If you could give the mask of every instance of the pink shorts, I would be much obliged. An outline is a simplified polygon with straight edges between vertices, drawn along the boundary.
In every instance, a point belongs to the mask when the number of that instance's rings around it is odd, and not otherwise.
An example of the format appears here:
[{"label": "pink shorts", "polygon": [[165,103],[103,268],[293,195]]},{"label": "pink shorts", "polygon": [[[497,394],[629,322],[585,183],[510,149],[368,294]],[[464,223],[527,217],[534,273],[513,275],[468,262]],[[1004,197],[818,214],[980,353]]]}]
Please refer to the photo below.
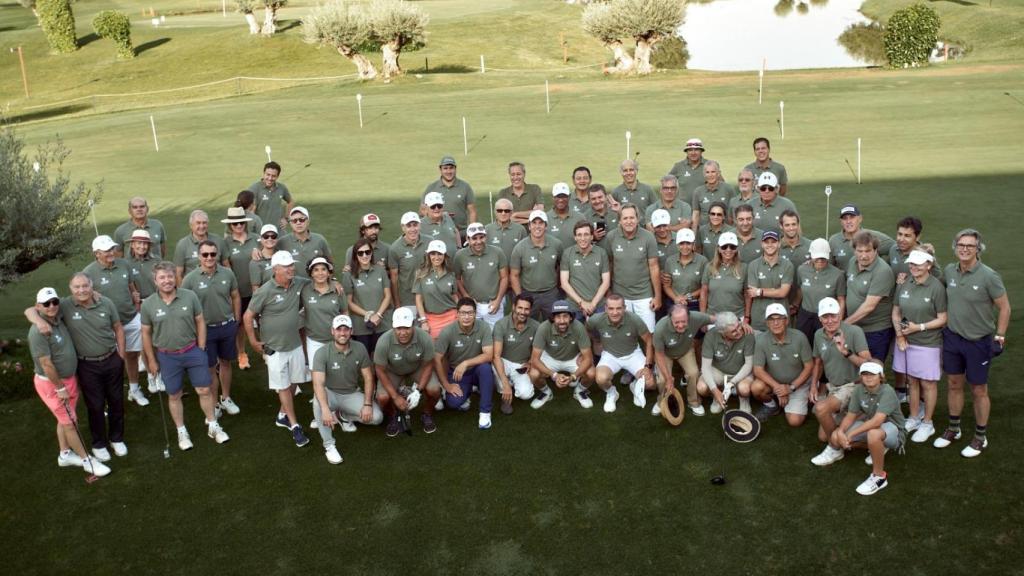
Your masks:
[{"label": "pink shorts", "polygon": [[929,347],[914,345],[909,345],[905,351],[900,351],[894,343],[893,356],[893,368],[894,372],[905,374],[918,379],[928,381],[937,381],[941,379],[941,347]]},{"label": "pink shorts", "polygon": [[[59,424],[64,425],[69,425],[73,422],[69,417],[61,400],[57,395],[56,391],[57,387],[49,380],[36,374],[33,379],[36,391],[40,398],[55,416]],[[72,376],[61,380],[61,386],[65,387],[69,395],[68,402],[72,414],[75,413],[78,396],[77,377],[73,375]]]}]

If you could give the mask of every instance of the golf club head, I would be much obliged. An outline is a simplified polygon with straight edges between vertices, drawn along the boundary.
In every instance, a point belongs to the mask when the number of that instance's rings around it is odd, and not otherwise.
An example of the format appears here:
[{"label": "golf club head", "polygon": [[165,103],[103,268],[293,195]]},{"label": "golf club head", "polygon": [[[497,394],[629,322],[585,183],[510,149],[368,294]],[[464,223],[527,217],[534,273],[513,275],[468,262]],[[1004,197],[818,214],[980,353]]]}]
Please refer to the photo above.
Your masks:
[{"label": "golf club head", "polygon": [[714,475],[711,480],[711,484],[718,486],[726,485],[726,479],[724,475]]}]

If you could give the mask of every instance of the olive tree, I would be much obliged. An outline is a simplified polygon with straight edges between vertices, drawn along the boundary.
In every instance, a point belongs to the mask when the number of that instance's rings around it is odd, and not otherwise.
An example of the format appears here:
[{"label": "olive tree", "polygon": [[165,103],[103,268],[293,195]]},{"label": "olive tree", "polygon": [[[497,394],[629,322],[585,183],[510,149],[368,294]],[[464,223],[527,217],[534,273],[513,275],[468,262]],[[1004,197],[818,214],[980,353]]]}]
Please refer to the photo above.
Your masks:
[{"label": "olive tree", "polygon": [[272,35],[276,32],[277,26],[277,11],[287,4],[287,0],[262,0],[264,7],[264,21],[261,29],[262,35]]},{"label": "olive tree", "polygon": [[[585,31],[595,37],[611,49],[616,58],[616,65],[610,70],[618,72],[635,72],[644,76],[654,70],[651,61],[652,50],[655,44],[676,34],[685,17],[684,0],[612,0],[605,4],[592,3],[583,12],[583,25]],[[635,45],[633,56],[629,58],[622,45],[622,39],[631,39]]]},{"label": "olive tree", "polygon": [[343,1],[338,1],[327,5],[316,7],[302,20],[304,39],[308,43],[332,47],[355,65],[360,79],[371,80],[377,77],[378,73],[374,65],[362,52],[370,46],[370,27],[366,15],[359,5]]},{"label": "olive tree", "polygon": [[258,5],[258,0],[235,0],[236,11],[243,15],[249,27],[249,33],[252,35],[259,34],[261,29],[254,13]]},{"label": "olive tree", "polygon": [[402,49],[415,50],[425,45],[426,37],[426,26],[430,18],[420,7],[404,0],[375,0],[367,7],[367,16],[370,28],[370,37],[373,45],[382,51],[382,69],[385,80],[403,73],[399,63],[399,57]]}]

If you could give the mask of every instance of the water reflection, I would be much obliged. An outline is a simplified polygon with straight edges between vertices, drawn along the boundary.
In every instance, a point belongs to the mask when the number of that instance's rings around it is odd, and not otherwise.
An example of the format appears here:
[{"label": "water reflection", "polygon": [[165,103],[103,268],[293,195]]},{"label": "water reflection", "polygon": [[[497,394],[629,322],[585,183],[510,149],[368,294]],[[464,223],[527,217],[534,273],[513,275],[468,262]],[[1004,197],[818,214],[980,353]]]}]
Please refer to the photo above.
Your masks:
[{"label": "water reflection", "polygon": [[716,0],[708,3],[688,3],[686,21],[680,31],[687,43],[690,54],[688,68],[695,69],[731,71],[759,69],[764,58],[769,70],[812,68],[860,67],[872,64],[861,51],[859,56],[851,55],[837,40],[846,29],[856,24],[871,23],[858,11],[863,0],[779,0],[775,2],[742,0]]}]

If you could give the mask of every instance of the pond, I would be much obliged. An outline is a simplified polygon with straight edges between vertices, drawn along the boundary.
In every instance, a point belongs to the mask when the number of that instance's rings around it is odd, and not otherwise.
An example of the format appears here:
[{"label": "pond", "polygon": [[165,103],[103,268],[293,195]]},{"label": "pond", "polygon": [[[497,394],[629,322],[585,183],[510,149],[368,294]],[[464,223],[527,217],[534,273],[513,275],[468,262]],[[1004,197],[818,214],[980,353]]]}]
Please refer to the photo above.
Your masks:
[{"label": "pond", "polygon": [[760,70],[764,58],[769,70],[864,67],[870,63],[850,55],[837,39],[851,25],[871,21],[858,11],[863,0],[716,0],[706,3],[687,3],[686,22],[679,31],[687,43],[690,57],[687,68],[718,71]]}]

